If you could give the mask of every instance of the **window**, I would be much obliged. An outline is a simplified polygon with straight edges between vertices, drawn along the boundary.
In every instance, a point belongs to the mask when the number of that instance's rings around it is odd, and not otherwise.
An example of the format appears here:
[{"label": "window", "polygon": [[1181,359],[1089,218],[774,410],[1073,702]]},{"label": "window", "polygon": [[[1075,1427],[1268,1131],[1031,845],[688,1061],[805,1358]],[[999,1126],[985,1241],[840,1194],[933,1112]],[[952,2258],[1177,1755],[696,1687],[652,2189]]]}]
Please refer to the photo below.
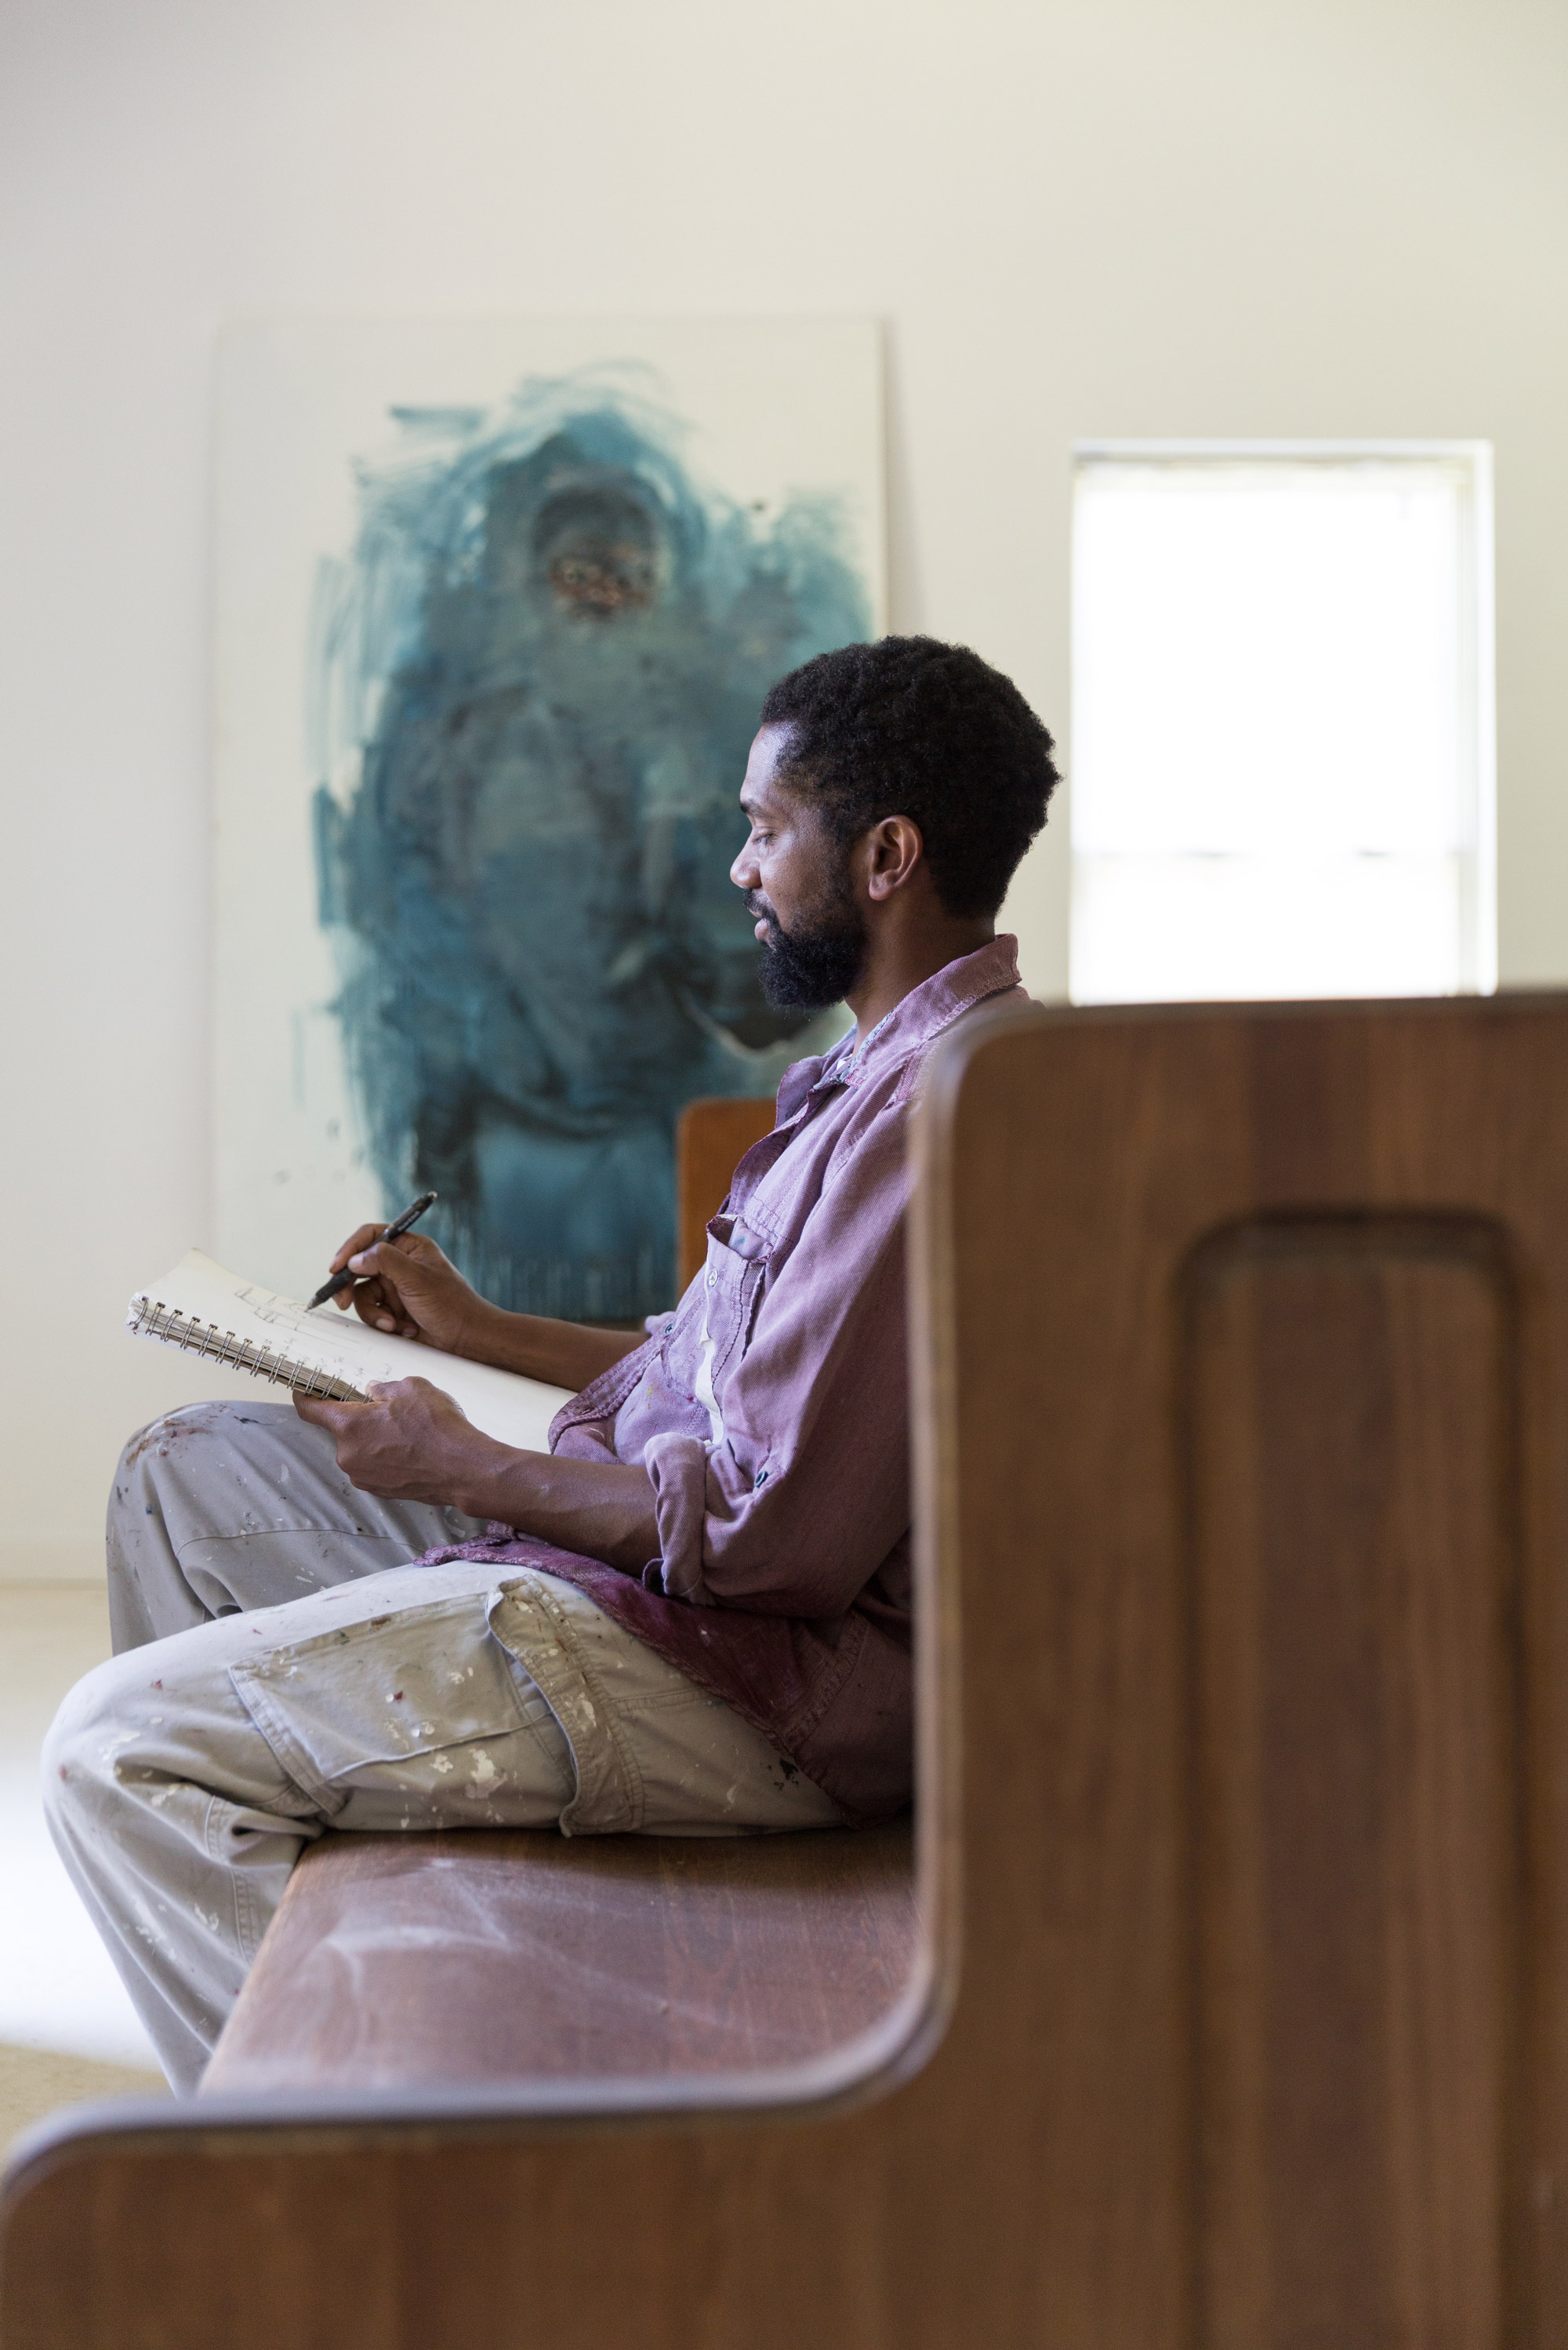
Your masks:
[{"label": "window", "polygon": [[1076,452],[1074,541],[1071,994],[1078,1003],[1488,992],[1496,985],[1490,449],[1484,444],[1097,443]]}]

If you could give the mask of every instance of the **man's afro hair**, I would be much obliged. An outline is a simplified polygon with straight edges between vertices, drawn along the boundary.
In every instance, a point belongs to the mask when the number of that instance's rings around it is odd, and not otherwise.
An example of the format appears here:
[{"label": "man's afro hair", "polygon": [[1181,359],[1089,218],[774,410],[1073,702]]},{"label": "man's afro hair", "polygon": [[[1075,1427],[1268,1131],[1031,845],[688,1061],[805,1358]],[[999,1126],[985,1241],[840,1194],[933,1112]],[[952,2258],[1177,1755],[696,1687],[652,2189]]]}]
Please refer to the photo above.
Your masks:
[{"label": "man's afro hair", "polygon": [[1053,738],[1012,681],[968,649],[925,637],[888,637],[822,653],[776,682],[763,703],[761,723],[790,726],[793,737],[778,778],[818,803],[835,836],[846,845],[887,816],[904,815],[919,825],[937,895],[948,912],[961,919],[994,916],[1020,860],[1045,821],[1047,803],[1059,777],[1052,758]]}]

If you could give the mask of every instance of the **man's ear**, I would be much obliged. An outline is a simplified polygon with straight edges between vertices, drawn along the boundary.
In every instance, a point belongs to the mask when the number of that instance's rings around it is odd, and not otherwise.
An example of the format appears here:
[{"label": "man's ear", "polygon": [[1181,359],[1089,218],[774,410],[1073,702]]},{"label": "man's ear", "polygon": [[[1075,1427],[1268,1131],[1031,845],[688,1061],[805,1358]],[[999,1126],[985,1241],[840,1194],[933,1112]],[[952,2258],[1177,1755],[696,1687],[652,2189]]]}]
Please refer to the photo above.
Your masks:
[{"label": "man's ear", "polygon": [[874,900],[888,899],[908,883],[923,860],[923,838],[918,824],[905,816],[894,816],[880,820],[867,836],[868,858],[867,892]]}]

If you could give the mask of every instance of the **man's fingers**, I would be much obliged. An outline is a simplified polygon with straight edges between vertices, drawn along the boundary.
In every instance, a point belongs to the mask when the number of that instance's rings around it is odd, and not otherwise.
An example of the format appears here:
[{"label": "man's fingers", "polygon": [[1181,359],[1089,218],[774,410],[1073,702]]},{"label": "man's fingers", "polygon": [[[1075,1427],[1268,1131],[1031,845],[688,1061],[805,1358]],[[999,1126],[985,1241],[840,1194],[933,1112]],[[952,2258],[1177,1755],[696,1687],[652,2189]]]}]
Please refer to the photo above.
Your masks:
[{"label": "man's fingers", "polygon": [[425,1233],[410,1230],[387,1244],[397,1249],[400,1254],[430,1270],[440,1268],[451,1269],[449,1261],[437,1243]]},{"label": "man's fingers", "polygon": [[345,1295],[363,1320],[373,1321],[379,1316],[395,1309],[393,1303],[389,1297],[383,1284],[377,1280],[359,1281]]},{"label": "man's fingers", "polygon": [[360,1318],[368,1325],[384,1332],[416,1340],[421,1336],[419,1326],[410,1316],[401,1300],[389,1284],[375,1280],[359,1284],[352,1293],[352,1303]]},{"label": "man's fingers", "polygon": [[421,1277],[435,1270],[435,1265],[445,1263],[437,1251],[434,1263],[408,1244],[418,1236],[405,1234],[400,1241],[372,1241],[348,1260],[349,1269],[363,1278],[379,1278],[393,1284],[400,1282],[410,1287],[421,1285]]},{"label": "man's fingers", "polygon": [[345,1269],[350,1258],[373,1243],[387,1228],[384,1222],[368,1222],[360,1225],[338,1249],[332,1260],[329,1269],[334,1274]]},{"label": "man's fingers", "polygon": [[417,1377],[369,1382],[364,1401],[344,1402],[296,1394],[295,1404],[302,1419],[325,1429],[333,1440],[339,1471],[359,1490],[398,1498],[428,1500],[442,1498],[449,1479],[461,1473],[461,1461],[490,1440],[479,1436],[454,1400],[432,1382]]},{"label": "man's fingers", "polygon": [[348,1269],[363,1282],[380,1283],[391,1287],[400,1274],[406,1275],[411,1269],[407,1261],[400,1257],[393,1244],[377,1241],[358,1253],[348,1261]]},{"label": "man's fingers", "polygon": [[362,1319],[381,1330],[416,1339],[421,1331],[404,1292],[421,1293],[420,1270],[394,1243],[379,1243],[362,1252],[352,1261],[350,1269],[361,1277],[362,1285],[355,1294],[355,1303]]},{"label": "man's fingers", "polygon": [[354,1402],[311,1396],[296,1389],[293,1395],[295,1409],[301,1418],[311,1423],[323,1427],[337,1440],[348,1430],[353,1416],[365,1408]]}]

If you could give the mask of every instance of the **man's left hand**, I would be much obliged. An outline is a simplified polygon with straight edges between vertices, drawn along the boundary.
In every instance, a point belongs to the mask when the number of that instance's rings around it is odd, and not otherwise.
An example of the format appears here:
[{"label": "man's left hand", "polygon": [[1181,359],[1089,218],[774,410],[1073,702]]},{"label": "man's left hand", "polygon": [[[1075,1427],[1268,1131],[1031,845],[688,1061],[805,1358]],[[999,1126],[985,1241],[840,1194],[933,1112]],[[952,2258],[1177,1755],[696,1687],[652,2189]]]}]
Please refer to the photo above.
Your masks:
[{"label": "man's left hand", "polygon": [[337,1401],[295,1393],[295,1407],[302,1418],[327,1430],[336,1443],[337,1464],[356,1487],[386,1498],[465,1507],[462,1496],[487,1470],[492,1472],[504,1449],[475,1428],[452,1397],[421,1377],[371,1384],[367,1403]]},{"label": "man's left hand", "polygon": [[451,1396],[421,1377],[372,1385],[366,1402],[332,1401],[295,1394],[299,1416],[328,1431],[336,1445],[338,1465],[355,1486],[388,1498],[432,1503],[535,1534],[544,1540],[638,1575],[660,1549],[654,1490],[645,1467],[615,1460],[563,1458],[507,1447],[474,1427]]}]

